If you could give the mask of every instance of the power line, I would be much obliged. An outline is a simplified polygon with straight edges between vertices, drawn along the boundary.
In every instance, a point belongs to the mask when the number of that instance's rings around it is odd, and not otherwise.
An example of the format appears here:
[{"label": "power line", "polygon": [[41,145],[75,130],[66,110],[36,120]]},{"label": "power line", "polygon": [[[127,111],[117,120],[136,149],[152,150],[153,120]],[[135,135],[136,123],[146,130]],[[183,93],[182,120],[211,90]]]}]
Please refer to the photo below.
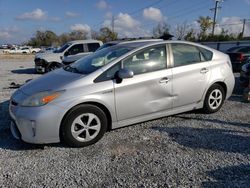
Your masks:
[{"label": "power line", "polygon": [[[134,15],[140,12],[145,9],[158,4],[162,2],[164,0],[159,0],[146,6],[140,8],[134,11],[128,13],[126,14],[133,15]],[[113,16],[112,15],[111,26],[112,30],[115,30],[113,29],[115,26],[115,22],[117,19],[117,17]],[[102,21],[92,27],[97,27],[101,25],[106,20],[102,20]]]},{"label": "power line", "polygon": [[[174,15],[170,17],[168,17],[168,21],[170,21],[174,20],[179,17],[189,15],[193,13],[197,13],[197,11],[207,9],[208,3],[204,5],[204,4],[203,2],[202,6],[199,6],[189,10],[182,12],[184,13]],[[151,23],[149,24],[143,25],[144,27],[146,26],[155,25],[155,23]],[[193,5],[192,7],[194,7]]]},{"label": "power line", "polygon": [[131,12],[127,14],[133,15],[138,13],[142,11],[147,8],[154,6],[162,2],[164,0],[158,0],[157,2],[153,3],[150,4],[144,7],[138,9],[132,12]]}]

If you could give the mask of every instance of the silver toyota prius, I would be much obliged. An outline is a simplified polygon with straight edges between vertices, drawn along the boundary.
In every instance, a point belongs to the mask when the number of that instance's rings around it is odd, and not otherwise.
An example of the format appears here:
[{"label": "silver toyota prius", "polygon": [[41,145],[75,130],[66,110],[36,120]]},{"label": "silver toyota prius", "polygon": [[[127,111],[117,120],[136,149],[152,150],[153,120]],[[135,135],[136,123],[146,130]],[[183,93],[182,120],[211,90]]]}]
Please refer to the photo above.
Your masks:
[{"label": "silver toyota prius", "polygon": [[232,93],[235,81],[230,60],[228,55],[202,45],[180,41],[149,41],[145,42],[134,42],[116,45],[99,51],[79,60],[75,63],[42,76],[25,84],[12,95],[10,102],[9,110],[12,120],[10,125],[13,136],[29,143],[35,143],[40,144],[62,142],[73,147],[81,147],[96,143],[104,134],[108,130],[196,109],[202,109],[204,113],[212,113],[218,111],[224,102]]}]

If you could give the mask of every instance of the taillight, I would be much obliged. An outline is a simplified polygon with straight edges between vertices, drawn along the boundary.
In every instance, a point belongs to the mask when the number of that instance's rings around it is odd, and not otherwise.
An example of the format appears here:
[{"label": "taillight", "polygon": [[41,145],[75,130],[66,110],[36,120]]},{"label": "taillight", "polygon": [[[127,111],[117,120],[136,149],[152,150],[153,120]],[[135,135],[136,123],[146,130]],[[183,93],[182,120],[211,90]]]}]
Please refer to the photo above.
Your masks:
[{"label": "taillight", "polygon": [[244,55],[241,53],[239,53],[237,59],[236,60],[241,62],[242,61],[244,60]]}]

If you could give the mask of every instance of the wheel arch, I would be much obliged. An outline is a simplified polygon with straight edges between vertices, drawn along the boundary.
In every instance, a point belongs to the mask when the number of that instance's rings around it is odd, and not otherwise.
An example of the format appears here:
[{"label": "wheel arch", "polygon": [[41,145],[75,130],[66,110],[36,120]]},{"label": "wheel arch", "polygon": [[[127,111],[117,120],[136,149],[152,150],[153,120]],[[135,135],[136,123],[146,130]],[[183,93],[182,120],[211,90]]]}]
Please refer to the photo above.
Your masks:
[{"label": "wheel arch", "polygon": [[210,84],[209,85],[204,93],[202,101],[203,100],[204,101],[208,91],[213,85],[217,84],[223,87],[225,94],[226,97],[227,95],[227,90],[228,90],[227,86],[225,82],[221,80],[217,80],[215,81]]},{"label": "wheel arch", "polygon": [[59,136],[61,141],[61,128],[64,121],[66,117],[71,111],[74,108],[80,105],[88,105],[86,104],[96,106],[102,110],[105,114],[107,118],[108,123],[108,127],[107,131],[111,130],[112,128],[112,117],[110,112],[106,106],[98,102],[91,101],[87,102],[83,102],[73,106],[65,113],[60,123],[59,132]]}]

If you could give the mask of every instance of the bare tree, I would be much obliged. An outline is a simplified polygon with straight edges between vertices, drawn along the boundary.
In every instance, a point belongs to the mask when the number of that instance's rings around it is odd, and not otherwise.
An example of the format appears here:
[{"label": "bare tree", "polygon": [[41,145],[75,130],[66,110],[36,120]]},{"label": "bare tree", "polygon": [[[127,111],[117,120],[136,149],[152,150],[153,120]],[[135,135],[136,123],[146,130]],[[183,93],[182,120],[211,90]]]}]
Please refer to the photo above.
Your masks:
[{"label": "bare tree", "polygon": [[118,33],[117,35],[117,33],[112,31],[107,27],[102,27],[104,28],[101,28],[98,34],[97,39],[103,41],[103,42],[107,42],[115,40],[117,40]]},{"label": "bare tree", "polygon": [[189,28],[189,26],[186,21],[181,24],[178,24],[176,27],[175,33],[175,37],[179,40],[185,39],[184,38],[188,32]]},{"label": "bare tree", "polygon": [[163,36],[164,35],[168,35],[170,30],[170,26],[165,22],[164,21],[159,23],[158,22],[157,26],[153,28],[153,35],[155,38],[159,38]]}]

